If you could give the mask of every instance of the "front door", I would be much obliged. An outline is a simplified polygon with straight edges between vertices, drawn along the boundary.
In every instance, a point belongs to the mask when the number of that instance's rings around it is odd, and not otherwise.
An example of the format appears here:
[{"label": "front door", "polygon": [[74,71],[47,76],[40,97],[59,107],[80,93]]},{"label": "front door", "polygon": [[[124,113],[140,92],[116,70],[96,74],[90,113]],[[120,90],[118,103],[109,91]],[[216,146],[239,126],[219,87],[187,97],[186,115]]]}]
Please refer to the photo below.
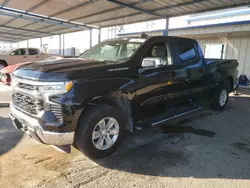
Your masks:
[{"label": "front door", "polygon": [[166,109],[172,108],[176,104],[188,101],[187,96],[188,96],[187,89],[187,85],[185,84],[186,76],[185,72],[182,71],[183,67],[178,65],[174,65],[172,61],[172,57],[171,52],[168,41],[162,42],[153,42],[141,59],[154,57],[161,58],[163,63],[161,65],[154,67],[142,67],[138,69],[138,73],[141,81],[141,86],[136,90],[136,94],[135,99],[136,103],[140,105],[140,109],[137,111],[141,112],[140,117],[141,118],[148,116],[160,114]]},{"label": "front door", "polygon": [[17,49],[13,51],[9,54],[8,61],[8,63],[9,65],[16,64],[21,62],[21,53],[20,49]]}]

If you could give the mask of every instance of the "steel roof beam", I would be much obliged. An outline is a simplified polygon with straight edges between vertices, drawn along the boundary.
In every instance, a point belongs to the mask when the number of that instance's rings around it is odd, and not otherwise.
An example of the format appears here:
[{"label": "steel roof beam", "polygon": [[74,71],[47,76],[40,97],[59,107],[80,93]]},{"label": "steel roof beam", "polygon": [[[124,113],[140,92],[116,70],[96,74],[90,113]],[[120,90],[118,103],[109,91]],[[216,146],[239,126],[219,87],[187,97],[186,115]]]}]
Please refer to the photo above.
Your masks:
[{"label": "steel roof beam", "polygon": [[80,29],[78,30],[89,28],[98,28],[96,27],[89,26],[84,24],[74,23],[67,21],[58,19],[45,16],[40,15],[22,11],[10,9],[6,7],[0,7],[1,12],[0,13],[2,15],[28,20],[32,20],[31,21],[44,23],[52,25],[57,25],[62,27]]},{"label": "steel roof beam", "polygon": [[[150,10],[144,9],[133,5],[118,1],[119,0],[106,0],[106,1],[117,4],[124,7],[136,10],[140,12],[156,16],[162,18],[166,18],[166,16],[161,14],[156,13]],[[142,1],[141,3],[143,3]]]},{"label": "steel roof beam", "polygon": [[[73,21],[76,20],[89,18],[93,16],[96,16],[107,13],[114,11],[120,10],[124,8],[125,7],[118,6],[120,7],[112,8],[107,10],[101,11],[97,13],[90,14],[86,16],[82,16],[75,18],[74,18],[69,21]],[[128,4],[129,5],[133,6],[137,5],[141,3],[141,0],[140,2],[136,2]],[[149,2],[153,0],[151,0],[143,0],[143,2]]]},{"label": "steel roof beam", "polygon": [[[98,1],[101,1],[99,0],[89,0],[89,1],[79,4],[76,5],[67,9],[65,9],[59,12],[57,12],[51,15],[48,16],[50,17],[54,17],[61,14],[66,13],[75,9],[83,7]],[[31,8],[27,10],[27,12],[31,11],[41,6],[41,3],[38,3],[40,4],[38,4]],[[22,28],[33,25],[34,24],[36,23],[34,22],[27,24],[23,26],[22,27]],[[47,1],[42,3],[43,4],[44,4],[52,0],[44,0]],[[42,28],[42,29],[51,27],[50,25],[48,26]],[[16,18],[12,19],[13,20]]]},{"label": "steel roof beam", "polygon": [[[52,0],[45,0],[43,1],[42,1],[32,7],[25,11],[28,12],[29,12],[35,9],[48,2]],[[14,18],[4,23],[3,25],[6,25],[14,21],[16,18]],[[4,6],[6,5],[2,5],[2,7]]]},{"label": "steel roof beam", "polygon": [[[16,36],[18,35],[14,33],[12,33],[4,32],[0,31],[0,34],[3,34]],[[28,35],[18,34],[19,35],[17,36],[25,37],[30,37],[30,35]]]},{"label": "steel roof beam", "polygon": [[23,38],[13,37],[1,36],[0,34],[0,38],[12,39],[15,40],[15,39],[20,40],[27,40],[29,38]]},{"label": "steel roof beam", "polygon": [[[204,2],[208,0],[194,0],[192,1],[183,3],[179,3],[175,5],[167,6],[159,8],[157,8],[150,11],[154,12],[162,10],[165,10],[173,8],[176,8],[182,6],[190,5],[196,3]],[[236,4],[223,7],[219,7],[205,10],[206,12],[210,11],[219,10],[227,8],[230,8],[242,6],[246,6],[250,4],[250,3],[238,3],[240,4]],[[97,23],[109,21],[113,21],[115,20],[124,18],[124,16],[119,16],[121,17],[118,17],[107,19],[97,21],[93,22],[85,23],[88,24],[93,24],[93,25]],[[204,10],[199,10],[201,11],[191,12],[187,12],[184,14],[180,14],[170,15],[169,17],[185,15],[197,13],[204,12]],[[135,14],[131,14],[128,16],[127,17],[140,15],[142,13],[133,13]],[[98,13],[97,15],[99,15]]]},{"label": "steel roof beam", "polygon": [[0,25],[0,29],[1,27],[4,28],[15,30],[25,31],[28,32],[32,32],[42,34],[55,35],[55,33],[46,32],[34,30],[25,29],[23,28],[19,28],[8,26],[4,26]]},{"label": "steel roof beam", "polygon": [[53,13],[55,14],[49,15],[52,17],[65,13],[69,12],[76,9],[89,5],[96,2],[101,1],[99,0],[90,0],[85,2],[84,2],[80,4],[78,4],[74,6],[67,9],[65,9],[59,12]]},{"label": "steel roof beam", "polygon": [[9,43],[18,42],[20,41],[14,40],[8,40],[1,38],[0,37],[0,42],[11,42]]},{"label": "steel roof beam", "polygon": [[5,6],[10,0],[5,0],[1,5],[1,6]]},{"label": "steel roof beam", "polygon": [[[196,3],[207,1],[208,0],[194,0],[189,2],[179,3],[174,5],[168,6],[166,6],[159,8],[151,10],[149,11],[153,12],[163,10],[174,8],[182,6],[184,6]],[[97,22],[92,22],[87,24],[90,24],[109,21],[120,19],[125,17],[123,16],[118,17],[109,19],[101,20]],[[133,14],[128,15],[130,16],[136,16],[142,14],[140,13],[135,13]],[[167,17],[166,15],[165,18]],[[111,9],[110,11],[112,11]],[[98,13],[97,15],[99,15]]]}]

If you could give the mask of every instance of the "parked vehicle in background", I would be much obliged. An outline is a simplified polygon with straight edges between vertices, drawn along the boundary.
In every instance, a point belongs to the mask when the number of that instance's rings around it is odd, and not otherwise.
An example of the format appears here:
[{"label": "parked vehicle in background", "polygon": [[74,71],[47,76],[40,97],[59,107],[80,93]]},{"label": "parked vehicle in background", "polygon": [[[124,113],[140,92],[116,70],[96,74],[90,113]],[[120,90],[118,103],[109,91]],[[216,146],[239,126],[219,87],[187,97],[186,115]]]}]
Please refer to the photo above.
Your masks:
[{"label": "parked vehicle in background", "polygon": [[52,56],[53,55],[46,54],[42,54],[38,48],[19,48],[15,49],[12,49],[3,53],[4,54],[0,54],[0,69],[1,69],[9,65],[11,65],[24,62],[29,62],[43,60],[47,58]]},{"label": "parked vehicle in background", "polygon": [[0,72],[0,81],[1,81],[6,84],[9,85],[10,85],[11,81],[11,77],[10,75],[18,66],[22,66],[20,65],[31,63],[29,62],[23,62],[25,63],[20,63],[12,65],[10,65],[1,69]]},{"label": "parked vehicle in background", "polygon": [[[0,81],[1,81],[6,84],[9,85],[10,85],[11,81],[11,76],[10,76],[13,71],[18,67],[22,65],[32,63],[30,62],[23,62],[25,63],[20,63],[12,65],[10,65],[1,69],[0,72]],[[44,61],[58,60],[69,57],[71,56],[64,56],[66,57],[60,56],[52,56],[50,57],[49,57],[43,60]]]},{"label": "parked vehicle in background", "polygon": [[125,130],[132,131],[150,126],[161,125],[172,119],[200,109],[204,101],[209,101],[213,109],[222,110],[227,105],[228,95],[232,91],[236,76],[238,61],[231,60],[204,59],[201,49],[195,40],[175,37],[156,36],[148,38],[124,38],[108,40],[97,45],[82,54],[79,58],[58,60],[46,62],[38,62],[18,67],[12,74],[13,99],[10,105],[10,117],[15,127],[23,131],[32,137],[45,144],[67,146],[73,145],[88,156],[92,158],[99,158],[108,156],[116,150],[122,140]]}]

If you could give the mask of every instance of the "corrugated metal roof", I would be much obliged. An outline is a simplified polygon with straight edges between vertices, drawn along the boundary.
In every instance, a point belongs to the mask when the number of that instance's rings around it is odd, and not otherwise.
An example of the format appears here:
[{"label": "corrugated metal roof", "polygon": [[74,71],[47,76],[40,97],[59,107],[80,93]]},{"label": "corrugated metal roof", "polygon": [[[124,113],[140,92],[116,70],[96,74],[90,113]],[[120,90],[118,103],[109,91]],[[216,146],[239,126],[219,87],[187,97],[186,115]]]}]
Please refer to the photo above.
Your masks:
[{"label": "corrugated metal roof", "polygon": [[201,12],[239,6],[248,5],[250,0],[31,0],[0,0],[0,40],[3,39],[10,42],[25,39],[77,31],[91,28],[92,27],[106,27],[156,19]]}]

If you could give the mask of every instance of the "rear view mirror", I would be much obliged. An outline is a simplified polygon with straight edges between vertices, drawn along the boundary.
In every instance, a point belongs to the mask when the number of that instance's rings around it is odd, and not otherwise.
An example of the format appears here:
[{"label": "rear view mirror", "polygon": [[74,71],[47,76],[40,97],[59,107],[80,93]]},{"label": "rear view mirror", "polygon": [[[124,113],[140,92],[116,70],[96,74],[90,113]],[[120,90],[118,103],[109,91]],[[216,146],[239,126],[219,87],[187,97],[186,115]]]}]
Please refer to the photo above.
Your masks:
[{"label": "rear view mirror", "polygon": [[163,60],[161,58],[155,57],[146,57],[148,58],[144,58],[142,62],[142,67],[146,68],[149,67],[147,68],[152,67],[158,67],[163,65]]}]

